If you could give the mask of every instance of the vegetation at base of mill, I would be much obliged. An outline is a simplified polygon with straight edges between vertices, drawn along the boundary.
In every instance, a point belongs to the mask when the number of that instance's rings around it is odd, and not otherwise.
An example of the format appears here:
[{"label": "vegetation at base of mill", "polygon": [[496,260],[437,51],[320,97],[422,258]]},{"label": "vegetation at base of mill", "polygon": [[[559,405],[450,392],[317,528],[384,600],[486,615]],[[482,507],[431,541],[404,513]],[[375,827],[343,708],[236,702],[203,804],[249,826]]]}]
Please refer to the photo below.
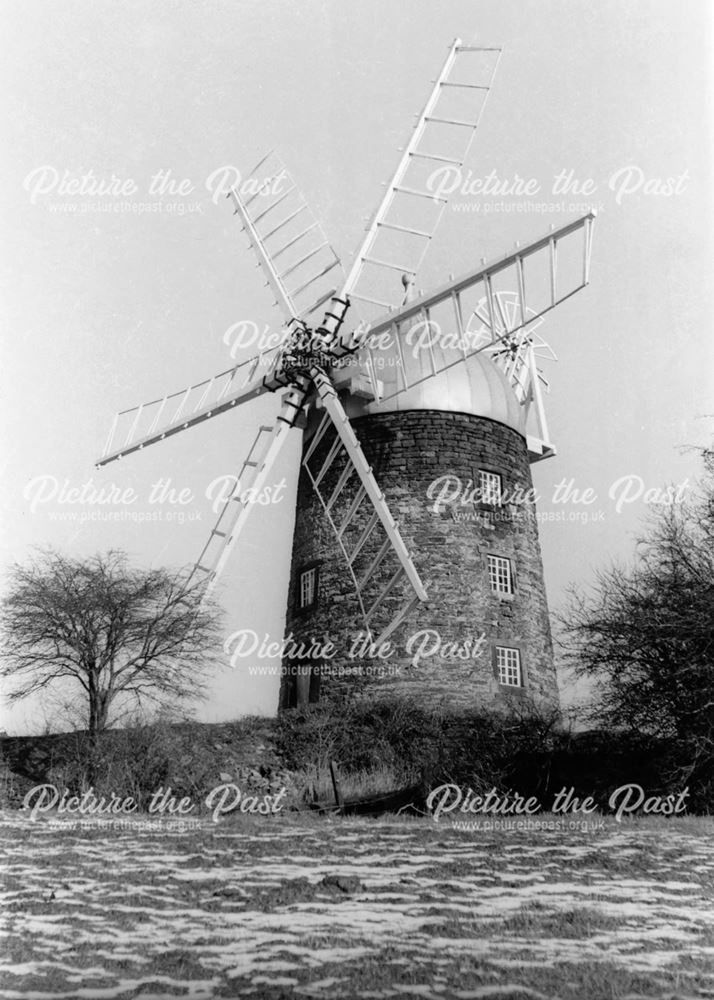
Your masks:
[{"label": "vegetation at base of mill", "polygon": [[421,805],[428,790],[446,782],[480,793],[492,789],[537,797],[545,806],[562,787],[573,788],[578,797],[590,796],[603,808],[614,790],[629,781],[640,785],[651,795],[668,795],[688,787],[687,813],[714,813],[714,773],[706,765],[692,770],[688,741],[634,732],[599,730],[577,733],[558,728],[557,719],[533,714],[514,718],[492,713],[428,709],[405,699],[374,700],[362,698],[338,709],[326,704],[285,712],[278,719],[248,718],[233,723],[209,724],[165,720],[102,733],[94,745],[83,732],[3,739],[4,773],[0,781],[0,803],[18,807],[31,786],[46,782],[76,794],[93,787],[97,795],[132,796],[143,809],[160,786],[200,803],[215,786],[230,781],[249,794],[275,794],[285,787],[284,807],[302,809],[315,802],[334,803],[330,761],[337,763],[342,793],[346,801],[380,796],[411,786],[420,786],[414,802]]},{"label": "vegetation at base of mill", "polygon": [[688,786],[687,811],[702,814],[714,813],[714,770],[703,762],[699,768],[691,768],[690,741],[632,731],[603,729],[577,733],[559,727],[556,715],[543,717],[534,711],[517,716],[475,711],[448,712],[396,698],[379,701],[360,699],[338,710],[322,705],[283,713],[275,724],[275,746],[305,796],[314,793],[323,801],[331,798],[330,760],[338,762],[345,796],[376,795],[421,782],[425,791],[447,782],[481,793],[495,787],[500,793],[517,792],[546,802],[563,787],[572,788],[579,797],[591,796],[603,808],[614,790],[628,782],[639,784],[651,795],[674,794]]},{"label": "vegetation at base of mill", "polygon": [[0,805],[19,807],[28,791],[35,785],[49,783],[78,796],[91,788],[97,797],[132,797],[141,809],[146,809],[152,797],[160,788],[169,789],[175,798],[189,797],[199,807],[209,792],[220,784],[233,783],[243,791],[257,795],[274,794],[286,787],[285,806],[296,804],[297,796],[293,780],[276,754],[272,745],[273,719],[246,718],[235,723],[203,724],[160,717],[151,723],[103,731],[94,742],[87,732],[52,734],[39,737],[8,737],[1,740],[4,768],[0,784]]},{"label": "vegetation at base of mill", "polygon": [[282,713],[276,724],[276,747],[290,769],[305,775],[317,776],[318,783],[324,784],[330,761],[337,761],[343,775],[384,775],[390,786],[370,789],[376,794],[419,782],[427,786],[448,781],[478,789],[508,786],[511,782],[511,762],[514,756],[551,746],[557,716],[544,717],[535,713],[509,717],[493,712],[456,712],[437,705],[428,709],[416,699],[403,697],[375,698],[364,695],[340,706],[325,703],[302,710],[292,710]]}]

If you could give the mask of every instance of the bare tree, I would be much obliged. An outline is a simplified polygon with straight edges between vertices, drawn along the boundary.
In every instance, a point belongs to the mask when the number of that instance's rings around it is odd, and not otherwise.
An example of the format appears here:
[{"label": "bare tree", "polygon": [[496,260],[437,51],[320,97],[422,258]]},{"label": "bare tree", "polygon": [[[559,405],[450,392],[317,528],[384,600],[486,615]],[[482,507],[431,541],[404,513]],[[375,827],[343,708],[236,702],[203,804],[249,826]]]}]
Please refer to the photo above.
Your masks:
[{"label": "bare tree", "polygon": [[12,568],[10,590],[0,609],[0,619],[5,637],[0,675],[16,683],[6,696],[11,703],[68,680],[78,685],[87,710],[87,724],[91,742],[107,727],[113,703],[129,698],[163,704],[201,696],[205,688],[205,673],[213,659],[220,632],[220,612],[214,604],[202,600],[198,588],[186,589],[185,576],[162,569],[132,570],[124,553],[113,551],[84,559],[74,558],[46,549],[26,566],[17,564]]},{"label": "bare tree", "polygon": [[559,619],[567,659],[579,674],[597,679],[595,714],[603,723],[658,736],[674,736],[695,748],[697,756],[714,760],[714,450],[702,452],[706,471],[697,491],[688,499],[659,508],[651,517],[646,535],[639,540],[633,564],[627,568],[614,566],[598,574],[591,595],[572,589],[570,603]]}]

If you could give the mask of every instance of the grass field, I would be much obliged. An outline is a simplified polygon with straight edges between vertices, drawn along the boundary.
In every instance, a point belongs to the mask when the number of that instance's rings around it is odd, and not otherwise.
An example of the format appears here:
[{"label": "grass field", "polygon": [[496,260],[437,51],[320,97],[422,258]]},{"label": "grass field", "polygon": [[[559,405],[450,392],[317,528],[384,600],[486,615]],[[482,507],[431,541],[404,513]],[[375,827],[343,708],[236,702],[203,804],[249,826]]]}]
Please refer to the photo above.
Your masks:
[{"label": "grass field", "polygon": [[10,1000],[52,998],[213,997],[417,998],[587,1000],[714,997],[714,822],[710,819],[592,821],[589,829],[543,831],[456,829],[449,820],[410,819],[368,820],[281,816],[191,820],[192,829],[170,829],[168,819],[116,829],[43,816],[33,823],[20,812],[4,812],[0,824],[5,854],[2,995]]}]

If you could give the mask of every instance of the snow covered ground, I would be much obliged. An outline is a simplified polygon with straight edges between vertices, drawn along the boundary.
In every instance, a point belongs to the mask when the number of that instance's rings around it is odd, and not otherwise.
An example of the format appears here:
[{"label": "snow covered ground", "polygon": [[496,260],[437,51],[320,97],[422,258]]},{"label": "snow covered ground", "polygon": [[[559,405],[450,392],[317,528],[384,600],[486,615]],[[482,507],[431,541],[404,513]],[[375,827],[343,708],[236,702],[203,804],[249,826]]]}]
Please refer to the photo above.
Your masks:
[{"label": "snow covered ground", "polygon": [[458,830],[447,821],[228,817],[220,823],[194,819],[181,830],[165,819],[135,824],[42,818],[33,823],[22,813],[5,812],[0,818],[4,852],[2,995],[10,1000],[52,998],[205,997],[219,996],[361,998],[497,998],[563,1000],[714,997],[714,824],[711,819],[593,824],[593,829],[549,832]]}]

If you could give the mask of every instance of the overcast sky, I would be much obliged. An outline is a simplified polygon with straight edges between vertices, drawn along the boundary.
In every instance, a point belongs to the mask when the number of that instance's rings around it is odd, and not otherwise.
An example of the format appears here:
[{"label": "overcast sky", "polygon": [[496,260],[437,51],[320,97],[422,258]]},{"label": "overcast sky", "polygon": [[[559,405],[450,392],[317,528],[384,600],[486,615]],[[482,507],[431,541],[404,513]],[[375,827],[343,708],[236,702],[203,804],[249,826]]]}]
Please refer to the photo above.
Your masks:
[{"label": "overcast sky", "polygon": [[[225,199],[215,200],[206,180],[227,164],[245,173],[269,148],[278,150],[347,264],[360,241],[366,215],[374,210],[453,37],[504,47],[503,58],[467,165],[475,178],[532,179],[539,193],[526,197],[454,196],[419,278],[424,289],[575,217],[567,205],[584,201],[598,209],[590,286],[548,316],[539,331],[559,355],[547,372],[552,388],[545,402],[557,456],[533,469],[542,513],[563,514],[540,530],[550,605],[556,610],[568,582],[587,586],[597,568],[629,556],[646,508],[643,491],[696,478],[698,460],[683,448],[711,441],[714,370],[711,323],[712,183],[712,22],[708,2],[538,0],[301,2],[77,3],[8,2],[2,80],[6,140],[2,152],[4,390],[3,565],[26,559],[33,545],[48,544],[78,555],[119,546],[141,565],[183,565],[196,558],[214,519],[206,492],[217,477],[237,472],[255,428],[277,408],[274,396],[228,414],[98,472],[94,468],[114,413],[231,366],[224,334],[239,319],[278,328],[281,321]],[[274,480],[287,479],[281,502],[257,510],[221,584],[229,631],[246,627],[279,640],[283,629],[298,449],[297,433]],[[250,679],[244,669],[217,674],[200,717],[211,720],[276,709],[278,678]],[[91,479],[98,486],[133,487],[139,499],[131,507],[62,503],[61,486],[80,487]],[[595,493],[589,524],[573,519],[584,506],[554,502],[554,489],[564,479]],[[28,704],[2,716],[13,733],[40,727],[52,706]],[[70,184],[90,172],[96,180],[127,185],[128,197],[75,194]],[[161,479],[190,503],[149,503],[152,485]],[[564,171],[587,195],[553,196],[553,180]]]}]

